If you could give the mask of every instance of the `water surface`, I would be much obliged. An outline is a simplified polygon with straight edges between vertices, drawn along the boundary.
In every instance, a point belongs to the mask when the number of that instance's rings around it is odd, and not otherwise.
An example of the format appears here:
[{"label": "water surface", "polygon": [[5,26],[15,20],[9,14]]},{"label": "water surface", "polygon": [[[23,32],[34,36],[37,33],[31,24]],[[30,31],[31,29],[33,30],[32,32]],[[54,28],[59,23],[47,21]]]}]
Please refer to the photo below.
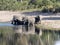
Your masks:
[{"label": "water surface", "polygon": [[[37,34],[33,34],[36,27],[32,26],[33,27],[29,26],[31,27],[22,25],[18,26],[16,24],[16,26],[9,23],[0,23],[0,45],[60,45],[60,31],[56,31],[44,30],[42,31],[42,35],[40,36]],[[27,34],[24,34],[25,33]],[[29,34],[30,33],[32,34]]]}]

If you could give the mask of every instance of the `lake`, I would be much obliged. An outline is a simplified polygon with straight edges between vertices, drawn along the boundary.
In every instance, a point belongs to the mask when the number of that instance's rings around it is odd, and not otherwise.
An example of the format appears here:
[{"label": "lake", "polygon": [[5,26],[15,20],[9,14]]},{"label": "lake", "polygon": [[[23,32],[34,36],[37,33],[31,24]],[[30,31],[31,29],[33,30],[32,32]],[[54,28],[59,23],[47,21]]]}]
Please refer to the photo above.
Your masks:
[{"label": "lake", "polygon": [[[19,25],[13,25],[9,23],[0,23],[0,45],[60,45],[60,31],[56,31],[46,30],[42,30],[42,34],[40,35],[36,32],[35,31],[35,30],[39,30],[41,29],[36,29],[36,27],[35,26],[31,26]],[[40,33],[41,33],[41,32],[40,31]]]}]

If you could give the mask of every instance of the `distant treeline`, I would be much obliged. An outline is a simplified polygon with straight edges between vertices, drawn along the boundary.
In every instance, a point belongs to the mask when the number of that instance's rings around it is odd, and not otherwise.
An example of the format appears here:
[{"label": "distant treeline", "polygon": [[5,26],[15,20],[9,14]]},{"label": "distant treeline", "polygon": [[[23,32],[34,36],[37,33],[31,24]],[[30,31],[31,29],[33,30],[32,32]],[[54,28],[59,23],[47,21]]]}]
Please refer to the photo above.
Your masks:
[{"label": "distant treeline", "polygon": [[42,10],[40,11],[47,12],[55,12],[53,11],[58,12],[60,12],[60,0],[0,0],[0,10],[13,10],[13,11],[17,10],[21,10],[34,9],[38,9],[38,8]]}]

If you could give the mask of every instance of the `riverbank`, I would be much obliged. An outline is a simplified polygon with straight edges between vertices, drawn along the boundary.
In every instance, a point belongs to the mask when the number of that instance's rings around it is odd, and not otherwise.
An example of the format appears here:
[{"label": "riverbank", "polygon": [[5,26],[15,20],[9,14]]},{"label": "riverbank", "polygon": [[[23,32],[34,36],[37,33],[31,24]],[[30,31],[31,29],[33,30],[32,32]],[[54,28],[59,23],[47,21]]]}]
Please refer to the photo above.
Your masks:
[{"label": "riverbank", "polygon": [[0,22],[7,22],[11,21],[14,15],[19,15],[17,16],[21,15],[20,16],[22,15],[20,13],[22,12],[18,12],[6,11],[0,11]]},{"label": "riverbank", "polygon": [[51,20],[47,21],[45,20],[40,22],[42,23],[40,24],[39,24],[34,25],[38,28],[45,30],[54,30],[59,31],[60,29],[60,20],[54,20],[56,21]]},{"label": "riverbank", "polygon": [[[58,29],[58,30],[60,30],[60,13],[52,14],[52,13],[41,13],[37,11],[33,11],[33,12],[24,12],[22,11],[23,12],[15,11],[13,12],[13,11],[0,11],[0,22],[11,22],[14,15],[19,17],[19,19],[22,19],[22,17],[24,17],[24,16],[28,16],[29,19],[33,19],[34,20],[33,18],[38,15],[40,16],[40,19],[41,19],[41,24],[42,26],[40,26],[40,24],[37,25],[40,28],[41,27],[45,29],[46,28],[46,29],[52,29],[55,30],[56,29],[57,30]],[[57,28],[57,29],[56,28]]]}]

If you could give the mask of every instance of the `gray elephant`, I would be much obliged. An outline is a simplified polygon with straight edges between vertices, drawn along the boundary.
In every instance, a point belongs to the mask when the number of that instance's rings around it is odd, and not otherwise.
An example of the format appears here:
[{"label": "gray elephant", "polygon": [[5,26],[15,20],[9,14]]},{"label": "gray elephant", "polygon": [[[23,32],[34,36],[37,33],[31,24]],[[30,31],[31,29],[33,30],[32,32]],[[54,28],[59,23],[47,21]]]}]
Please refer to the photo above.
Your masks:
[{"label": "gray elephant", "polygon": [[13,16],[12,23],[14,25],[22,25],[22,21],[18,19],[18,17],[17,16]]},{"label": "gray elephant", "polygon": [[22,19],[23,25],[28,25],[28,18],[27,17],[23,17]]},{"label": "gray elephant", "polygon": [[27,17],[23,17],[22,20],[24,25],[33,26],[34,22],[33,19],[31,19]]},{"label": "gray elephant", "polygon": [[34,18],[22,17],[22,20],[19,20],[17,16],[13,16],[12,23],[12,24],[17,25],[24,25],[33,26],[35,22]]}]

